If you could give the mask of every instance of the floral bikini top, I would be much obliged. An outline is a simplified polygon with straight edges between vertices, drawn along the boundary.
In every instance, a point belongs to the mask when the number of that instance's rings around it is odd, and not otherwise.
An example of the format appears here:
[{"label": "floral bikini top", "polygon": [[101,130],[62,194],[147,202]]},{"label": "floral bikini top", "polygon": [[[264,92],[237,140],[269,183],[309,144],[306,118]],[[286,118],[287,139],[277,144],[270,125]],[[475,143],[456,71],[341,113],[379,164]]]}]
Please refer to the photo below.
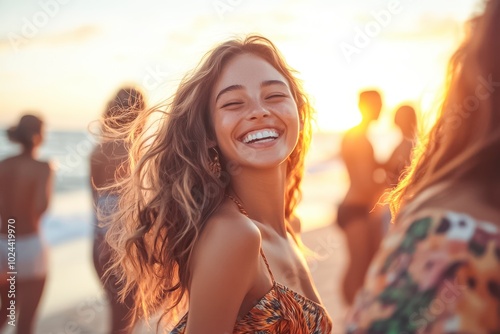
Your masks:
[{"label": "floral bikini top", "polygon": [[[233,333],[255,333],[264,334],[277,333],[330,334],[332,330],[332,322],[325,309],[319,304],[297,293],[285,286],[275,281],[274,277],[262,249],[259,251],[265,263],[273,283],[272,287],[257,303],[247,314],[237,320],[234,328]],[[188,314],[186,314],[175,327],[170,334],[178,334],[185,333]],[[247,216],[246,212],[238,201],[228,196],[237,204],[241,212]]]}]

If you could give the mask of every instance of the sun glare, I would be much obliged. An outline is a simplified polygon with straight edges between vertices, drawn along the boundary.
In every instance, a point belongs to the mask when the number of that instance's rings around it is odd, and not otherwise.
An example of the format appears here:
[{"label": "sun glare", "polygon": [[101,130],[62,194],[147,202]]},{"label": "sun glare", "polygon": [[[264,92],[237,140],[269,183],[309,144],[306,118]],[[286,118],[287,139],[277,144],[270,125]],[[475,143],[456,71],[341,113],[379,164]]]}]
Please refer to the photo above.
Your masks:
[{"label": "sun glare", "polygon": [[[444,28],[438,21],[430,21],[424,26],[421,21],[408,14],[406,23],[400,17],[374,36],[347,61],[339,48],[343,41],[354,42],[356,35],[355,27],[366,23],[362,17],[354,13],[368,13],[371,8],[367,1],[348,10],[344,5],[303,3],[287,8],[287,15],[275,16],[284,9],[278,5],[263,6],[263,17],[279,17],[272,25],[269,20],[252,20],[252,6],[240,6],[225,14],[223,21],[213,8],[198,8],[193,13],[190,6],[181,6],[171,13],[173,20],[166,24],[163,15],[152,15],[168,5],[157,2],[147,16],[139,16],[136,23],[130,23],[127,15],[136,15],[136,5],[128,7],[111,22],[105,16],[93,18],[84,16],[77,8],[67,7],[61,13],[61,21],[45,33],[41,31],[35,38],[26,39],[22,47],[16,52],[9,43],[0,44],[0,59],[9,64],[9,69],[0,69],[0,74],[6,79],[0,85],[0,96],[3,122],[9,125],[20,111],[34,109],[50,117],[49,125],[58,128],[85,128],[89,121],[98,117],[109,97],[123,84],[132,83],[142,85],[151,102],[156,102],[167,98],[165,87],[175,91],[174,83],[183,76],[185,65],[191,57],[198,59],[208,46],[227,38],[252,32],[263,34],[277,44],[289,63],[301,73],[306,89],[317,111],[317,130],[342,132],[360,122],[360,115],[357,109],[357,93],[367,87],[380,89],[383,93],[384,107],[381,114],[390,115],[400,103],[413,102],[419,107],[421,94],[426,108],[432,101],[432,91],[428,90],[426,80],[434,75],[442,76],[449,49],[455,46],[457,33],[452,26],[431,35],[426,28]],[[414,7],[423,19],[431,9],[422,4]],[[84,20],[86,25],[75,26],[74,17]],[[103,5],[103,13],[114,10],[113,5]],[[15,31],[22,29],[14,24],[9,29]],[[310,8],[310,12],[303,12],[304,5]],[[48,90],[46,78],[51,78]]]},{"label": "sun glare", "polygon": [[347,103],[333,105],[327,101],[320,100],[316,103],[317,115],[316,119],[319,132],[320,131],[343,132],[359,123],[361,119],[359,112],[356,108],[356,104],[350,105]]}]

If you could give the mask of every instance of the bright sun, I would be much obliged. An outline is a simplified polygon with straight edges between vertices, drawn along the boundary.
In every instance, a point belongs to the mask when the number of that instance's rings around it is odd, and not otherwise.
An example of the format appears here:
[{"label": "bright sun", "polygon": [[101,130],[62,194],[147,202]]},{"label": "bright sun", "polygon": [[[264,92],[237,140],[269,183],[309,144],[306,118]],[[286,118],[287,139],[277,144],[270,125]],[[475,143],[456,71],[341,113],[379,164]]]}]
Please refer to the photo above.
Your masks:
[{"label": "bright sun", "polygon": [[337,87],[327,86],[323,84],[323,78],[316,76],[305,77],[305,88],[308,94],[310,94],[311,101],[316,111],[316,121],[315,123],[316,129],[322,132],[343,132],[359,123],[361,119],[357,106],[357,90],[348,92],[345,87]]}]

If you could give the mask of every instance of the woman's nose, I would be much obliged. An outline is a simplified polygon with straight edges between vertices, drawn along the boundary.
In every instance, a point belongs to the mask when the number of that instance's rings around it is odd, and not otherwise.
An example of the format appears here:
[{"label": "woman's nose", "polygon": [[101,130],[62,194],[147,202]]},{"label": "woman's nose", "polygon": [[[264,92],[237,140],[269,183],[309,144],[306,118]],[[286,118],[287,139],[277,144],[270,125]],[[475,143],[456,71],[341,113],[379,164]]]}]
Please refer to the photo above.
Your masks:
[{"label": "woman's nose", "polygon": [[270,113],[270,111],[264,106],[260,104],[255,104],[252,108],[250,112],[249,111],[249,116],[248,116],[250,120],[253,120],[261,118],[269,117]]}]

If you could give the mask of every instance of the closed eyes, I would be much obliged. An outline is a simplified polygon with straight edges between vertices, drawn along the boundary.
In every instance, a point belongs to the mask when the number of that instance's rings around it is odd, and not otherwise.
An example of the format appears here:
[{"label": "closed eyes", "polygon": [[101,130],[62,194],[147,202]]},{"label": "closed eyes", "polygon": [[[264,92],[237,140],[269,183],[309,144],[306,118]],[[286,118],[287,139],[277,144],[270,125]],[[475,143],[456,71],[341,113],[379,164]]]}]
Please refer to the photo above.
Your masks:
[{"label": "closed eyes", "polygon": [[[266,102],[267,101],[271,101],[275,100],[277,101],[282,99],[288,97],[288,95],[283,93],[274,93],[265,97]],[[220,108],[236,108],[244,104],[246,102],[242,101],[231,101],[229,102],[223,103]]]},{"label": "closed eyes", "polygon": [[287,97],[287,95],[280,93],[278,94],[273,94],[265,98],[267,99],[265,100],[277,98],[282,98]]},{"label": "closed eyes", "polygon": [[224,104],[220,107],[223,108],[225,108],[233,106],[233,107],[238,106],[243,104],[243,102],[229,102]]}]

